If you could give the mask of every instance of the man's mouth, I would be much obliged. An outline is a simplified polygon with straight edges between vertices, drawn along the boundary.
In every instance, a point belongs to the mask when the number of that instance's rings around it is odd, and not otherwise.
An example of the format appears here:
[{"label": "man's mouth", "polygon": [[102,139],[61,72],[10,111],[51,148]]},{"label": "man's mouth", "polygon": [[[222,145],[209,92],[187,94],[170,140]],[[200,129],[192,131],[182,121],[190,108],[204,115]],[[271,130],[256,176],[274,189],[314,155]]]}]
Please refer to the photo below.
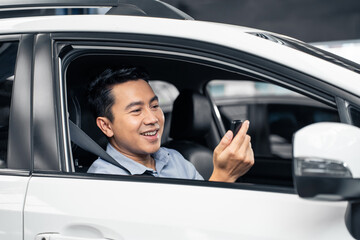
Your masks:
[{"label": "man's mouth", "polygon": [[146,136],[155,136],[158,132],[160,130],[156,129],[158,130],[154,130],[141,133],[141,135]]},{"label": "man's mouth", "polygon": [[159,131],[156,130],[154,131],[142,133],[142,135],[147,136],[152,136],[157,135],[155,134]]}]

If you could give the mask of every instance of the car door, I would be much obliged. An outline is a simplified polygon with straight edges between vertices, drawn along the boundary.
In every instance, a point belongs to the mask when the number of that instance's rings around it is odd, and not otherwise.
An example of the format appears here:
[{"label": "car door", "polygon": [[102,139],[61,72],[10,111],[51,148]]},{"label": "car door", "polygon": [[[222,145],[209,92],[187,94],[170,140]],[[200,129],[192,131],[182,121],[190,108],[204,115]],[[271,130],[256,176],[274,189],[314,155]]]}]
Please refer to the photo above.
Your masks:
[{"label": "car door", "polygon": [[[28,186],[24,211],[24,240],[42,239],[170,239],[352,239],[345,226],[344,217],[347,202],[322,202],[308,201],[298,198],[293,188],[239,183],[226,183],[176,179],[88,174],[75,171],[76,162],[72,155],[68,126],[69,108],[70,102],[66,100],[69,89],[65,87],[66,64],[84,54],[91,56],[102,55],[104,50],[111,56],[118,54],[128,60],[135,56],[142,60],[146,55],[151,63],[162,57],[177,60],[184,57],[183,48],[176,46],[166,51],[167,38],[158,38],[156,45],[150,36],[145,36],[138,46],[140,35],[109,35],[103,34],[101,39],[95,34],[40,34],[36,36],[34,71],[33,127],[34,141],[33,151],[34,161],[34,170]],[[206,64],[219,67],[219,58],[212,54],[214,46],[196,42],[197,48],[202,47],[202,53],[207,52]],[[189,65],[205,59],[200,52],[194,50],[187,56]],[[220,65],[225,68],[227,64],[225,57]],[[136,44],[124,47],[124,45],[136,40]],[[229,50],[220,48],[217,54]],[[157,46],[163,50],[160,57]],[[113,38],[108,43],[103,40]],[[190,42],[181,42],[186,45]],[[233,51],[238,56],[239,52]]]},{"label": "car door", "polygon": [[30,35],[2,35],[0,38],[0,239],[18,240],[23,239],[23,210],[27,186],[30,177],[31,143],[30,123],[31,75],[32,53],[32,47],[33,37]]}]

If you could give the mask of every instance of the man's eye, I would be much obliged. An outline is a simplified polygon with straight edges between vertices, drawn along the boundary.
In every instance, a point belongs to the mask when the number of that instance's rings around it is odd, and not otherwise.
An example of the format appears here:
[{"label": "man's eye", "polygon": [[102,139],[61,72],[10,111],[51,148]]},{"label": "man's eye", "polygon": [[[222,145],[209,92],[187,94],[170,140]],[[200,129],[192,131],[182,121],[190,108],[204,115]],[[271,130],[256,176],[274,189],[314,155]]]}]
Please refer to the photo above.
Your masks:
[{"label": "man's eye", "polygon": [[141,111],[141,109],[135,109],[130,112],[134,113],[137,113]]},{"label": "man's eye", "polygon": [[158,106],[160,105],[153,105],[152,108],[156,108],[155,109],[160,107]]}]

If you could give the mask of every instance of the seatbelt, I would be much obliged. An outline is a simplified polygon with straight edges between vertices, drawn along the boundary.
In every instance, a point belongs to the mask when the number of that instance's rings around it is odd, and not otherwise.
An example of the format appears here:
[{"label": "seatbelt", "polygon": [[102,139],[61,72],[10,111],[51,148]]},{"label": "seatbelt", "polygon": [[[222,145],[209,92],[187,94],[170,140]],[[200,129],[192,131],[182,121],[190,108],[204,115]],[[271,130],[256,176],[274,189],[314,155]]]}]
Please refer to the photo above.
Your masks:
[{"label": "seatbelt", "polygon": [[130,175],[131,175],[131,172],[123,166],[112,157],[99,145],[92,139],[80,128],[70,120],[69,121],[69,125],[71,141],[72,141],[81,148],[98,156],[102,159],[120,168]]}]

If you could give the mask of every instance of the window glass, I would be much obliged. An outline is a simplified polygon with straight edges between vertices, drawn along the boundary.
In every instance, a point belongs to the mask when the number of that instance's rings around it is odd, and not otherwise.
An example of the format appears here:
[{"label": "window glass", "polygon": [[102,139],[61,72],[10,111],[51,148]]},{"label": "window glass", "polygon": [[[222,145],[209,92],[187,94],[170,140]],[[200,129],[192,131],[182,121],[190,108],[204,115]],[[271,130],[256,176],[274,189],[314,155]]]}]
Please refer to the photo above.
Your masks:
[{"label": "window glass", "polygon": [[0,168],[7,168],[7,156],[8,138],[9,124],[9,120],[11,101],[12,89],[14,76],[14,72],[17,52],[18,44],[17,42],[4,42],[0,44]]},{"label": "window glass", "polygon": [[326,121],[335,122],[339,122],[339,117],[336,110],[314,100],[297,93],[270,83],[250,81],[234,81],[216,80],[209,83],[207,88],[215,103],[219,109],[223,123],[225,128],[229,130],[231,121],[237,119],[243,120],[247,119],[250,120],[250,128],[248,132],[252,140],[252,147],[254,151],[256,163],[250,171],[243,177],[243,181],[266,184],[292,186],[291,164],[292,152],[292,138],[294,133],[301,128],[312,123]]}]

